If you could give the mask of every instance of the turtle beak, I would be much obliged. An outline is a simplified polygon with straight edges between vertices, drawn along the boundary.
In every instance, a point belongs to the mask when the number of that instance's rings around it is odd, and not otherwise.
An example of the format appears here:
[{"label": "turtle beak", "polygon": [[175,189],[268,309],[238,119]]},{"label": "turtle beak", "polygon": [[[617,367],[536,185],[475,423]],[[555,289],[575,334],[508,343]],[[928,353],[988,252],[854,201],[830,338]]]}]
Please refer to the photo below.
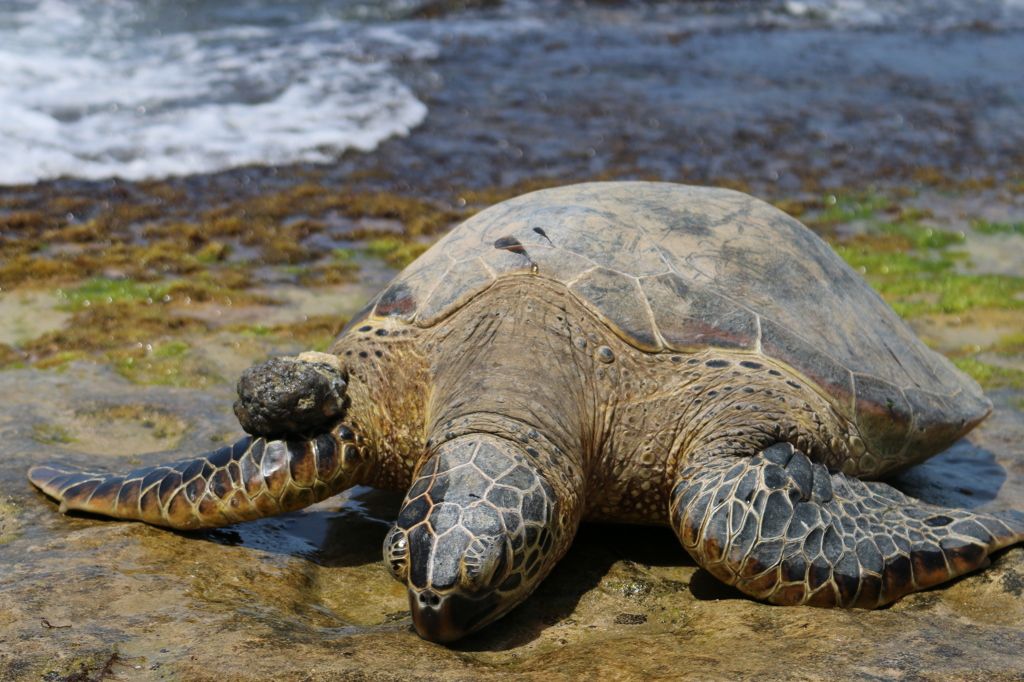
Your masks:
[{"label": "turtle beak", "polygon": [[498,604],[498,598],[492,593],[479,598],[469,598],[457,593],[441,595],[431,589],[418,590],[410,586],[409,591],[410,607],[415,627],[419,635],[426,640],[441,643],[451,643],[487,623],[496,612]]}]

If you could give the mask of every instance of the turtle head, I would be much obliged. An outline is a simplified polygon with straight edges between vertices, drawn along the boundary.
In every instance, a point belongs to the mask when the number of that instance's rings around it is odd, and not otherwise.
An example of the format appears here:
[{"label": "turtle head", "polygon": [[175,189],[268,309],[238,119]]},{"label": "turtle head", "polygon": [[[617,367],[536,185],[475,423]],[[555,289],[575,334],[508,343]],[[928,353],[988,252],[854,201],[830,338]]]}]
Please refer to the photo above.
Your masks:
[{"label": "turtle head", "polygon": [[533,466],[516,453],[489,438],[474,439],[466,443],[454,443],[444,448],[423,467],[409,492],[397,522],[385,540],[384,557],[394,578],[407,585],[414,625],[424,639],[445,643],[454,641],[503,616],[532,592],[560,557],[556,516],[557,504],[552,489]]}]

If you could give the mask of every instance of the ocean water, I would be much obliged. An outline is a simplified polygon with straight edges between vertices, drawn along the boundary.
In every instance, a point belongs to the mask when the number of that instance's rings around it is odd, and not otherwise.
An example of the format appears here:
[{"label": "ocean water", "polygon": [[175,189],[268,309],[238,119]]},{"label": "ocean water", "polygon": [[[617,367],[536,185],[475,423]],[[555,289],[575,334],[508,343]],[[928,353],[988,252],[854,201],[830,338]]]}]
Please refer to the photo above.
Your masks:
[{"label": "ocean water", "polygon": [[[506,127],[553,131],[566,124],[565,140],[572,139],[580,124],[560,122],[540,101],[531,109],[521,99],[566,89],[582,68],[603,73],[611,101],[618,87],[640,99],[676,100],[688,91],[651,78],[673,64],[676,41],[698,35],[708,51],[721,50],[726,57],[700,85],[710,93],[693,103],[691,113],[710,106],[742,116],[756,106],[779,107],[770,95],[782,82],[789,98],[817,67],[810,62],[772,71],[760,91],[739,84],[746,72],[770,70],[748,47],[770,33],[774,44],[851,45],[877,70],[886,70],[887,45],[896,42],[922,47],[890,57],[895,70],[923,57],[926,81],[942,84],[944,66],[927,55],[938,52],[960,82],[974,82],[998,71],[1000,88],[1014,101],[1024,80],[1021,64],[999,64],[1004,49],[990,38],[1024,30],[1024,0],[784,0],[709,2],[686,1],[593,3],[547,0],[506,0],[492,9],[452,11],[438,19],[415,19],[416,11],[433,0],[94,0],[0,0],[0,186],[64,177],[141,179],[214,172],[242,166],[332,162],[348,149],[369,153],[390,137],[408,135],[424,122],[435,103],[453,99],[463,78],[505,88],[508,99],[485,104],[503,112]],[[602,44],[648,58],[633,74],[621,60],[605,62]],[[1017,125],[1021,103],[1003,98],[1005,124]],[[835,53],[837,63],[858,63],[859,53]],[[750,67],[730,65],[732,54],[749,57]],[[458,140],[447,143],[444,158],[461,152]],[[940,43],[960,52],[927,51],[927,46]],[[486,126],[475,120],[475,139],[487,136]],[[522,58],[521,45],[537,45],[537,53]],[[977,64],[978,74],[964,72],[964,63]],[[983,133],[1002,124],[985,119]],[[480,100],[477,87],[466,99]],[[585,93],[601,109],[598,95]]]},{"label": "ocean water", "polygon": [[371,150],[384,138],[405,134],[422,121],[427,109],[388,68],[395,59],[427,60],[436,55],[436,44],[397,33],[386,24],[352,21],[323,3],[183,2],[31,0],[14,4],[0,1],[0,184],[24,183],[63,176],[94,179],[116,176],[133,179],[215,171],[242,165],[329,161],[345,149]]},{"label": "ocean water", "polygon": [[913,27],[930,31],[938,31],[971,28],[1001,30],[1024,27],[1024,0],[785,0],[781,5],[789,16],[819,20],[838,28],[888,28]]}]

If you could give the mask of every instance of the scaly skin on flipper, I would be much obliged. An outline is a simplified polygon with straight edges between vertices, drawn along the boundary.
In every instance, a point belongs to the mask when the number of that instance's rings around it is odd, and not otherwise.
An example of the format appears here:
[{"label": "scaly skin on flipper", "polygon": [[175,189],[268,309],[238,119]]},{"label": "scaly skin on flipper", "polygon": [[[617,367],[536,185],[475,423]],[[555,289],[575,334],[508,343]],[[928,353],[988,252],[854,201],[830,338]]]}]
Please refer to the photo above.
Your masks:
[{"label": "scaly skin on flipper", "polygon": [[61,502],[61,511],[77,510],[182,530],[217,527],[300,509],[359,483],[366,474],[368,459],[357,443],[353,431],[344,425],[312,439],[284,441],[247,438],[199,458],[137,469],[124,475],[113,475],[82,472],[59,465],[39,465],[28,471],[29,480],[44,493]]},{"label": "scaly skin on flipper", "polygon": [[752,596],[778,604],[872,608],[890,603],[910,592],[925,589],[981,567],[989,553],[1024,540],[1024,515],[1018,513],[990,514],[926,505],[882,483],[866,483],[826,469],[786,443],[769,447],[754,457],[721,457],[691,464],[681,473],[672,501],[672,524],[679,538],[694,559],[718,578]]}]

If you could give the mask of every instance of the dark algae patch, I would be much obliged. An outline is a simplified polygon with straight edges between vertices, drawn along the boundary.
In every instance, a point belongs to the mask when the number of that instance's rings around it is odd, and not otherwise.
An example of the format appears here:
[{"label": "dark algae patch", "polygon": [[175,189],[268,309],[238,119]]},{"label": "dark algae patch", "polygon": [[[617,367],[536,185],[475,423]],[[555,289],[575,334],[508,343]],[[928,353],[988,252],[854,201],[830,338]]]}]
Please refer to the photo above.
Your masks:
[{"label": "dark algae patch", "polygon": [[3,240],[3,258],[0,264],[0,287],[35,286],[76,282],[90,277],[127,278],[151,282],[167,276],[188,276],[217,269],[222,264],[243,269],[247,267],[308,264],[332,281],[342,272],[350,279],[355,269],[350,264],[340,268],[332,255],[337,243],[372,238],[380,231],[364,219],[393,220],[399,225],[398,239],[422,238],[439,233],[466,214],[423,198],[381,191],[341,190],[309,181],[241,198],[213,195],[194,199],[170,183],[105,184],[99,192],[68,196],[52,185],[19,191],[19,203],[31,205],[31,209],[0,211],[0,234]]},{"label": "dark algae patch", "polygon": [[429,244],[404,241],[394,237],[385,237],[368,242],[366,249],[367,253],[382,258],[385,262],[393,267],[400,269],[408,265],[429,248]]},{"label": "dark algae patch", "polygon": [[322,289],[358,284],[364,263],[376,262],[371,280],[378,283],[419,256],[443,231],[473,211],[437,200],[377,189],[329,187],[301,174],[246,193],[220,190],[216,182],[194,195],[179,181],[76,183],[67,188],[52,183],[0,191],[0,295],[31,291],[53,292],[53,309],[71,314],[68,323],[17,343],[0,343],[0,367],[64,368],[75,359],[111,364],[118,372],[136,382],[197,387],[225,380],[196,350],[202,339],[224,334],[265,335],[261,353],[270,353],[281,343],[325,349],[355,309],[288,314],[293,320],[262,324],[260,310],[289,309],[273,292],[280,284]]},{"label": "dark algae patch", "polygon": [[78,662],[77,670],[73,669],[66,674],[61,674],[58,667],[45,673],[40,678],[46,682],[100,682],[119,679],[118,670],[122,671],[126,668],[136,668],[136,661],[131,659],[125,659],[115,652],[105,657],[90,657],[87,662]]},{"label": "dark algae patch", "polygon": [[32,430],[32,438],[40,443],[47,444],[66,444],[73,443],[75,439],[66,428],[57,425],[49,424],[36,424]]},{"label": "dark algae patch", "polygon": [[75,312],[69,325],[64,329],[49,332],[25,344],[23,348],[33,359],[41,360],[62,352],[83,351],[102,351],[170,336],[181,336],[200,333],[208,330],[208,325],[200,320],[182,315],[172,307],[161,302],[129,301],[96,302]]},{"label": "dark algae patch", "polygon": [[302,344],[311,350],[324,351],[351,318],[346,315],[316,315],[299,322],[269,326],[258,324],[240,324],[227,327],[226,331],[236,332],[246,335],[283,340],[293,340]]}]

